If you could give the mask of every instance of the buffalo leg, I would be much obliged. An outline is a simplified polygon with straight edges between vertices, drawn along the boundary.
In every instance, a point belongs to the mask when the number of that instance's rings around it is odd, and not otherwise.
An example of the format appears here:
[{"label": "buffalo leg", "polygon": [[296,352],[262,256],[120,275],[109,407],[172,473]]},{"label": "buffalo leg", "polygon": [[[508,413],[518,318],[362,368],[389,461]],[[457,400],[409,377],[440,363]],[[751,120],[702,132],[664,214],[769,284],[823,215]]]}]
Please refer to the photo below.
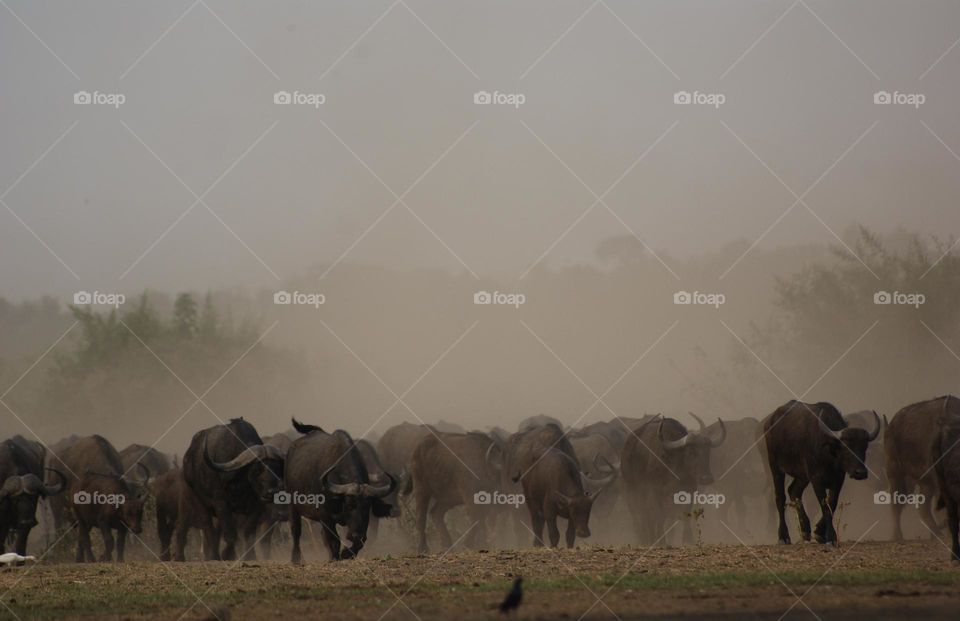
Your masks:
[{"label": "buffalo leg", "polygon": [[175,524],[167,515],[167,514],[158,507],[156,514],[157,524],[157,533],[161,548],[160,561],[169,561],[171,553],[170,547]]},{"label": "buffalo leg", "polygon": [[960,534],[957,533],[960,528],[960,513],[957,502],[951,498],[945,498],[946,502],[947,516],[948,525],[952,542],[952,557],[955,562],[960,562]]},{"label": "buffalo leg", "polygon": [[567,548],[573,548],[575,540],[576,534],[576,529],[574,524],[572,520],[568,520],[565,536],[566,544]]},{"label": "buffalo leg", "polygon": [[236,546],[238,537],[236,517],[226,506],[222,504],[216,508],[217,519],[220,526],[220,532],[224,543],[224,547],[220,556],[221,560],[236,560]]},{"label": "buffalo leg", "polygon": [[117,562],[124,562],[124,553],[125,549],[126,537],[127,533],[125,527],[121,527],[117,532],[116,544],[117,558]]},{"label": "buffalo leg", "polygon": [[785,474],[776,467],[774,463],[770,463],[775,495],[775,502],[777,511],[779,515],[778,540],[779,544],[790,544],[791,542],[788,528],[786,523],[785,514],[786,495],[785,490]]},{"label": "buffalo leg", "polygon": [[825,486],[824,482],[819,480],[814,480],[812,483],[817,500],[821,510],[821,516],[816,526],[815,533],[815,538],[818,543],[834,543],[836,539],[833,527],[833,512],[831,506],[830,492],[829,488]]},{"label": "buffalo leg", "polygon": [[560,535],[557,523],[557,518],[556,514],[551,512],[546,515],[545,518],[547,528],[550,540],[550,545],[555,548],[559,546]]},{"label": "buffalo leg", "polygon": [[[4,524],[3,526],[0,526],[0,552],[6,552],[6,544],[10,530],[8,525]],[[18,549],[18,553],[22,554]]]},{"label": "buffalo leg", "polygon": [[85,562],[85,560],[93,561],[92,551],[90,544],[90,539],[89,526],[83,523],[78,523],[78,537],[76,562],[81,563]]},{"label": "buffalo leg", "polygon": [[919,516],[921,520],[931,532],[931,539],[938,539],[938,533],[940,529],[933,516],[932,511],[933,503],[937,488],[935,479],[934,481],[929,480],[921,480],[919,485],[921,494],[923,495],[923,502],[918,504]]},{"label": "buffalo leg", "polygon": [[[804,541],[810,541],[811,537],[811,525],[803,503],[803,493],[809,483],[805,480],[796,477],[791,483],[788,490],[791,499],[795,504],[801,531],[801,536]],[[818,501],[821,496],[818,495]]]},{"label": "buffalo leg", "polygon": [[299,512],[294,505],[290,507],[290,524],[292,543],[291,561],[294,565],[302,563],[302,556],[300,543],[302,531],[302,520]]},{"label": "buffalo leg", "polygon": [[100,524],[99,528],[104,544],[104,552],[101,558],[101,562],[107,562],[111,561],[113,557],[114,539],[111,528],[107,525]]},{"label": "buffalo leg", "polygon": [[431,520],[440,536],[442,548],[446,551],[450,549],[453,545],[451,536],[446,526],[444,518],[446,513],[450,508],[450,506],[439,501],[434,504],[430,511]]},{"label": "buffalo leg", "polygon": [[543,547],[544,543],[543,540],[544,518],[543,513],[531,505],[530,511],[532,527],[532,531],[534,535],[533,544],[534,547]]},{"label": "buffalo leg", "polygon": [[[893,540],[898,542],[903,540],[903,536],[901,524],[903,507],[902,503],[893,502],[892,498],[896,497],[906,491],[906,483],[903,475],[898,468],[894,467],[895,469],[888,470],[888,476],[891,499],[891,512],[893,523]],[[888,463],[888,468],[893,465]]]},{"label": "buffalo leg", "polygon": [[16,529],[15,551],[21,555],[26,555],[26,549],[30,529],[30,527]]},{"label": "buffalo leg", "polygon": [[256,560],[256,553],[255,548],[257,540],[257,531],[261,522],[262,514],[256,514],[247,516],[243,524],[243,542],[244,548],[241,555],[242,559],[248,561]]},{"label": "buffalo leg", "polygon": [[336,523],[332,523],[320,522],[322,529],[322,535],[324,543],[328,550],[331,561],[339,561],[341,558],[341,541],[336,529]]},{"label": "buffalo leg", "polygon": [[418,553],[425,554],[428,552],[428,548],[426,532],[426,524],[430,501],[430,496],[428,490],[423,489],[424,486],[418,486],[416,490],[416,508],[417,514],[416,525],[418,537]]}]

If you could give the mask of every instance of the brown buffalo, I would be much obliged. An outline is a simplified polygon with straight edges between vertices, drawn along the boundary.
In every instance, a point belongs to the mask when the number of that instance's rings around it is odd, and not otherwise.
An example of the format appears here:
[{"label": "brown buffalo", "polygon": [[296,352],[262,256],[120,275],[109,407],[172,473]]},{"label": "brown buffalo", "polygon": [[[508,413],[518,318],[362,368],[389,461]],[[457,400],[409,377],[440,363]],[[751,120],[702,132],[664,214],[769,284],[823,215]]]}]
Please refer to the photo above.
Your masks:
[{"label": "brown buffalo", "polygon": [[115,543],[113,531],[117,532],[116,541],[117,561],[123,561],[127,532],[138,534],[142,531],[142,518],[147,491],[140,482],[148,479],[150,474],[142,464],[138,467],[141,475],[138,481],[123,477],[125,470],[118,452],[106,439],[98,435],[78,439],[57,454],[52,456],[67,478],[67,500],[79,529],[76,561],[81,562],[94,560],[90,539],[90,529],[96,528],[100,529],[105,548],[100,560],[111,561]]},{"label": "brown buffalo", "polygon": [[[939,530],[931,511],[932,503],[938,492],[937,477],[934,467],[933,446],[941,431],[939,422],[942,417],[960,404],[956,397],[945,396],[906,406],[897,412],[887,426],[884,438],[884,453],[886,461],[886,471],[891,500],[899,494],[909,494],[918,486],[924,501],[918,507],[920,518],[934,537]],[[902,541],[901,520],[903,503],[891,502],[893,518],[893,540]]]},{"label": "brown buffalo", "polygon": [[803,540],[810,541],[810,522],[803,505],[802,495],[805,488],[812,484],[822,514],[813,533],[819,543],[836,543],[837,539],[833,518],[846,474],[857,480],[867,479],[866,454],[870,443],[878,437],[880,430],[880,419],[874,412],[875,428],[873,432],[851,427],[834,405],[824,402],[809,404],[791,400],[770,414],[763,422],[767,458],[771,474],[779,520],[778,539],[781,544],[790,544],[790,537],[785,518],[785,477],[789,474],[793,479],[789,488],[790,497],[796,504]]},{"label": "brown buffalo", "polygon": [[[684,425],[672,418],[663,418],[657,415],[635,429],[627,439],[621,454],[621,471],[626,498],[637,536],[642,543],[653,544],[666,535],[665,523],[671,514],[679,517],[686,509],[676,504],[677,494],[696,492],[699,487],[713,482],[710,464],[710,452],[723,443],[726,436],[726,426],[721,422],[719,426],[719,437],[711,437],[702,426],[699,432],[689,431]],[[683,541],[692,541],[692,532],[688,521],[683,521]]]},{"label": "brown buffalo", "polygon": [[184,523],[191,529],[202,529],[204,525],[204,507],[196,499],[193,494],[189,494],[181,502],[181,496],[186,485],[183,479],[182,470],[175,468],[164,473],[150,480],[150,488],[155,501],[155,511],[158,536],[161,547],[160,560],[167,561],[171,559],[171,543],[180,513],[184,508],[187,512],[183,518]]},{"label": "brown buffalo", "polygon": [[427,552],[426,525],[428,512],[441,538],[441,545],[447,551],[452,545],[452,539],[444,521],[445,513],[456,506],[464,505],[473,524],[469,537],[470,544],[480,546],[485,543],[487,520],[496,513],[496,507],[485,500],[498,493],[502,466],[502,448],[488,435],[476,432],[462,434],[433,433],[423,438],[416,447],[410,461],[410,483],[402,493],[407,494],[414,493],[417,515],[418,550],[423,553]]},{"label": "brown buffalo", "polygon": [[[584,491],[579,464],[566,453],[556,448],[550,448],[545,451],[522,479],[525,500],[530,514],[534,537],[534,546],[543,546],[543,528],[546,523],[552,548],[558,546],[560,535],[557,523],[557,516],[568,520],[565,536],[567,547],[572,549],[576,537],[590,537],[589,521],[592,506],[596,496]],[[605,482],[609,483],[614,478],[611,474]]]},{"label": "brown buffalo", "polygon": [[432,432],[427,425],[418,425],[405,422],[390,428],[385,432],[376,445],[378,455],[383,468],[393,476],[400,479],[402,474],[408,469],[410,459],[418,443]]}]

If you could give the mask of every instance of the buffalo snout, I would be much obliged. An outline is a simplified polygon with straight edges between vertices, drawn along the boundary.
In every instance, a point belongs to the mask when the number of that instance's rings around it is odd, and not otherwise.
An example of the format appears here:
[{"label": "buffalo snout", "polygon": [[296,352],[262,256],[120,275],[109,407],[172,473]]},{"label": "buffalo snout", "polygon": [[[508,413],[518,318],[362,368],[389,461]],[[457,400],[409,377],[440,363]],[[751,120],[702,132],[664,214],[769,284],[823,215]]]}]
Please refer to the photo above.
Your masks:
[{"label": "buffalo snout", "polygon": [[576,533],[577,537],[584,538],[589,538],[591,535],[591,533],[588,526],[581,526],[576,529]]}]

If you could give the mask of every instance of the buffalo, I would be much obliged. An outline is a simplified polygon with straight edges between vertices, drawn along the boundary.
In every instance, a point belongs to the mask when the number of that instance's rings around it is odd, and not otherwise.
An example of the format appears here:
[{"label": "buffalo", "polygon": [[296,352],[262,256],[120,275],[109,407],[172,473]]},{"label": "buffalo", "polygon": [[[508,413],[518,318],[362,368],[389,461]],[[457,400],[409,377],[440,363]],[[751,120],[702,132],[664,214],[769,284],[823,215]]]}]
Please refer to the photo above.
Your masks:
[{"label": "buffalo", "polygon": [[[113,549],[116,544],[117,561],[123,561],[127,532],[138,534],[142,531],[142,520],[147,491],[142,482],[148,479],[150,474],[146,467],[140,464],[141,480],[135,481],[124,476],[125,469],[119,454],[109,441],[98,435],[79,438],[54,456],[54,462],[60,464],[68,479],[68,492],[67,501],[78,526],[77,562],[91,561],[95,560],[90,541],[90,530],[95,527],[100,530],[104,543],[104,552],[99,560],[108,561],[112,559]],[[112,533],[117,532],[116,541]]]},{"label": "buffalo", "polygon": [[[170,560],[171,554],[171,542],[177,526],[178,520],[182,520],[189,528],[203,529],[205,509],[198,501],[194,494],[188,492],[182,503],[181,498],[186,485],[181,468],[174,468],[150,480],[150,488],[155,501],[155,512],[157,532],[161,550],[160,559],[164,561]],[[181,516],[183,509],[187,512]]]},{"label": "buffalo", "polygon": [[38,499],[59,495],[65,488],[67,480],[64,474],[57,470],[51,470],[58,481],[50,483],[43,483],[44,460],[42,447],[26,440],[20,436],[0,442],[0,516],[0,552],[5,548],[8,535],[12,530],[17,534],[14,546],[16,554],[25,555],[29,533],[37,524],[36,514]]},{"label": "buffalo", "polygon": [[[678,494],[692,494],[700,486],[712,484],[713,480],[710,464],[710,452],[724,443],[726,436],[725,423],[719,423],[719,437],[712,437],[701,424],[698,432],[689,431],[683,424],[673,418],[664,418],[658,415],[634,429],[624,445],[621,456],[621,473],[628,506],[634,522],[635,531],[641,542],[651,544],[660,540],[665,534],[664,526],[669,514],[682,511],[677,505]],[[684,521],[683,541],[693,540],[689,522]]]},{"label": "buffalo", "polygon": [[552,424],[563,430],[563,424],[557,418],[542,414],[531,416],[521,420],[518,426],[518,431],[522,432]]},{"label": "buffalo", "polygon": [[[939,422],[944,415],[960,404],[956,397],[946,396],[906,406],[897,412],[887,426],[883,441],[887,478],[892,499],[901,494],[911,493],[918,486],[924,501],[918,506],[920,519],[934,536],[940,530],[931,512],[932,502],[938,491],[937,476],[934,470],[933,446],[941,433]],[[902,542],[901,518],[903,503],[891,502],[893,521],[893,540]]]},{"label": "buffalo", "polygon": [[476,547],[485,544],[487,519],[495,515],[495,507],[489,503],[493,495],[498,492],[502,466],[502,447],[487,434],[472,432],[464,434],[435,433],[423,438],[416,447],[410,461],[410,481],[402,493],[415,495],[417,516],[418,551],[427,553],[426,524],[428,512],[441,538],[441,544],[446,550],[452,546],[452,539],[444,521],[445,514],[454,507],[465,505],[470,520],[475,522],[469,537],[470,544]]},{"label": "buffalo", "polygon": [[590,537],[589,521],[592,506],[596,496],[584,490],[578,463],[565,452],[556,448],[548,448],[531,467],[529,471],[522,479],[524,493],[531,519],[535,547],[543,546],[543,528],[546,523],[552,548],[558,546],[560,535],[557,523],[557,516],[568,520],[565,538],[567,547],[572,549],[576,537]]},{"label": "buffalo", "polygon": [[790,537],[785,518],[785,476],[794,478],[789,487],[790,498],[795,502],[804,541],[810,541],[810,521],[803,506],[802,495],[807,485],[812,485],[821,509],[821,516],[813,532],[818,543],[836,543],[837,539],[833,518],[846,474],[857,480],[867,479],[866,454],[870,443],[878,437],[880,430],[880,420],[874,411],[875,430],[871,432],[850,426],[836,407],[826,402],[811,404],[790,400],[763,420],[766,451],[779,518],[778,539],[781,544],[790,544]]},{"label": "buffalo", "polygon": [[[183,561],[188,529],[190,528],[191,505],[196,503],[204,508],[201,520],[207,560],[232,560],[236,558],[238,516],[250,516],[244,522],[245,550],[243,556],[249,559],[255,558],[254,541],[260,519],[269,508],[277,494],[283,490],[284,470],[284,454],[276,447],[262,444],[260,436],[252,425],[241,418],[232,420],[227,424],[203,429],[195,434],[183,459],[183,477],[186,484],[181,491],[176,531],[175,560]],[[222,536],[225,545],[221,553],[219,544]],[[220,527],[214,529],[214,518]]]},{"label": "buffalo", "polygon": [[[397,487],[395,479],[383,472],[383,480],[373,480],[369,474],[362,455],[356,444],[347,432],[338,430],[331,434],[316,426],[300,423],[294,419],[294,428],[303,435],[294,441],[288,452],[285,476],[286,500],[290,505],[290,520],[293,543],[291,557],[293,564],[302,563],[301,545],[302,517],[318,522],[323,527],[322,536],[332,561],[355,558],[364,546],[373,503],[391,494]],[[343,546],[337,529],[338,525],[346,526],[350,547]]]},{"label": "buffalo", "polygon": [[[710,453],[711,470],[719,474],[711,488],[724,496],[725,502],[720,508],[720,518],[726,520],[727,512],[732,509],[736,514],[740,528],[747,528],[748,500],[763,497],[767,483],[766,467],[760,446],[762,442],[760,421],[752,417],[746,417],[738,420],[729,420],[724,422],[727,432],[726,441]],[[714,423],[707,428],[709,434],[719,433],[719,423]]]},{"label": "buffalo", "polygon": [[954,561],[960,562],[960,399],[949,396],[941,398],[943,402],[938,420],[938,432],[932,445],[932,456],[940,492],[940,498],[947,510],[947,522],[952,542],[951,555]]}]

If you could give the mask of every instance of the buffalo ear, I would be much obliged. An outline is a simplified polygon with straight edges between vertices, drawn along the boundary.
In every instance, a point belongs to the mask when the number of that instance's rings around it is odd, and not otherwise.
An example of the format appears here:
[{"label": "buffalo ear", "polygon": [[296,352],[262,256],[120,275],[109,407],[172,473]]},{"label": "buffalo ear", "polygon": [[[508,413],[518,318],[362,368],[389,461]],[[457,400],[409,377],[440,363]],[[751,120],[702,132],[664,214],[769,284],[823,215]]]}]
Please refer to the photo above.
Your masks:
[{"label": "buffalo ear", "polygon": [[379,499],[374,499],[372,503],[372,514],[378,518],[388,518],[391,516],[391,512],[393,508],[391,504],[385,502]]}]

